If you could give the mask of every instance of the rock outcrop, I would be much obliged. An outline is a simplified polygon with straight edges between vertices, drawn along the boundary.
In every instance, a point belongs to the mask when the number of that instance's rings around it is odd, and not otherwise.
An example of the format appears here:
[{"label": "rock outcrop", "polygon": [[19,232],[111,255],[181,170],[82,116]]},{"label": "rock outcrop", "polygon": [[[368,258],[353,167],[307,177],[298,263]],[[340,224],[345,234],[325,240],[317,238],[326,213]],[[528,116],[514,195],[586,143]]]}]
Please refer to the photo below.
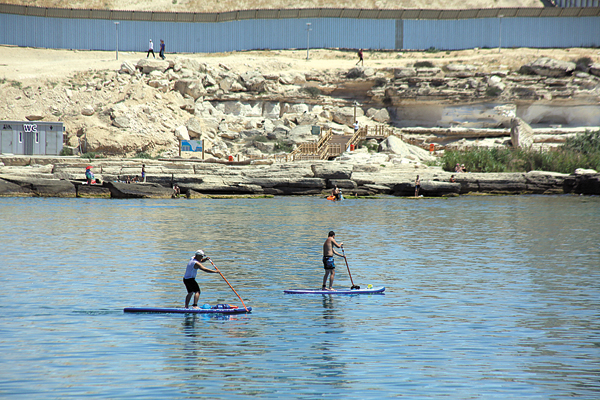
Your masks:
[{"label": "rock outcrop", "polygon": [[[0,196],[152,198],[172,197],[172,184],[177,183],[183,192],[192,197],[203,195],[327,195],[335,185],[343,189],[346,197],[376,195],[414,196],[414,180],[417,174],[421,179],[421,194],[429,197],[462,195],[472,193],[511,194],[555,194],[559,193],[600,194],[600,175],[595,171],[583,171],[570,175],[537,171],[526,173],[466,173],[452,174],[435,167],[413,164],[393,163],[394,157],[380,154],[373,158],[362,158],[363,162],[329,162],[321,161],[241,165],[234,162],[194,162],[182,160],[171,161],[106,159],[92,161],[96,176],[101,181],[102,185],[88,185],[84,183],[83,172],[87,164],[75,158],[46,159],[29,158],[24,166],[22,157],[0,157],[4,165],[0,169]],[[139,174],[142,162],[146,165],[147,183],[125,183],[128,178]],[[450,175],[455,175],[455,182],[450,182]]]}]

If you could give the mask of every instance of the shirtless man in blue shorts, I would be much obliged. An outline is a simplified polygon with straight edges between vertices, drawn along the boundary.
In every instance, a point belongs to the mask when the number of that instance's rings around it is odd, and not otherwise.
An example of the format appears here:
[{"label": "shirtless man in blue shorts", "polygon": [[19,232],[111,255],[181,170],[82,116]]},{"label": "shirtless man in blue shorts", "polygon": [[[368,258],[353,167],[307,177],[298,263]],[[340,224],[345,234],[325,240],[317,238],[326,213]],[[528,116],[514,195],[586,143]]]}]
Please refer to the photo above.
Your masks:
[{"label": "shirtless man in blue shorts", "polygon": [[[339,244],[335,241],[335,235],[334,231],[330,231],[326,240],[323,246],[323,261],[325,272],[322,288],[324,290],[336,290],[332,288],[335,274],[334,254],[340,257],[344,257],[333,249],[334,246],[340,248],[343,244],[343,242]],[[329,288],[326,287],[327,279],[329,276]]]}]

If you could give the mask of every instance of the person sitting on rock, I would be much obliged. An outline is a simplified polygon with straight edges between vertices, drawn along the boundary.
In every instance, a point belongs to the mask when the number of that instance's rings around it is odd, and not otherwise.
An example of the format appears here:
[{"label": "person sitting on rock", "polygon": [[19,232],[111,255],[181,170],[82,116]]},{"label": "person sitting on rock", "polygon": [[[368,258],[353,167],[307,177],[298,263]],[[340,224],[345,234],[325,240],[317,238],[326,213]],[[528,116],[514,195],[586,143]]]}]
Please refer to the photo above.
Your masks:
[{"label": "person sitting on rock", "polygon": [[87,166],[86,169],[85,175],[87,183],[87,184],[91,184],[95,183],[94,175],[91,169],[92,169],[92,166]]},{"label": "person sitting on rock", "polygon": [[173,187],[173,197],[178,197],[180,194],[181,193],[180,188],[177,184],[174,184]]}]

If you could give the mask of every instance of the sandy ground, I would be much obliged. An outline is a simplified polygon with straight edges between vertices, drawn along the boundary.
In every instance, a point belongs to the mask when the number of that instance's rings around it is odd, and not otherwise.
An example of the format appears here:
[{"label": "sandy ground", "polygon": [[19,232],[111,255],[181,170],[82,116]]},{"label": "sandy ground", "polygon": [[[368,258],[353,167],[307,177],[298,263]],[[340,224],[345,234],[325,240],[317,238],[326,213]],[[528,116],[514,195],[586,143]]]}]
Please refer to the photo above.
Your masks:
[{"label": "sandy ground", "polygon": [[[0,62],[0,80],[17,81],[23,84],[30,84],[40,80],[49,81],[64,81],[77,72],[92,70],[119,70],[123,61],[128,60],[135,64],[140,59],[145,57],[146,53],[120,52],[118,61],[115,52],[99,51],[61,50],[0,46],[0,51],[3,56]],[[582,57],[590,57],[595,62],[600,62],[600,50],[582,48],[560,49],[538,49],[520,48],[518,49],[479,49],[431,53],[423,52],[364,52],[365,66],[377,69],[391,69],[396,67],[413,65],[416,61],[430,61],[435,65],[440,67],[452,63],[463,63],[479,65],[481,70],[493,70],[502,69],[517,70],[523,65],[543,56],[561,60],[574,61]],[[309,61],[306,50],[260,51],[202,54],[167,54],[168,58],[184,57],[191,58],[213,65],[224,64],[239,72],[257,69],[264,73],[286,70],[302,71],[349,70],[355,65],[357,58],[355,52],[315,49],[309,51]]]},{"label": "sandy ground", "polygon": [[197,0],[8,0],[7,3],[29,6],[61,8],[100,9],[147,11],[187,12],[220,12],[236,10],[261,9],[281,9],[334,8],[361,9],[463,9],[488,8],[544,7],[544,2],[540,0],[393,0],[347,0],[343,3],[333,0]]}]

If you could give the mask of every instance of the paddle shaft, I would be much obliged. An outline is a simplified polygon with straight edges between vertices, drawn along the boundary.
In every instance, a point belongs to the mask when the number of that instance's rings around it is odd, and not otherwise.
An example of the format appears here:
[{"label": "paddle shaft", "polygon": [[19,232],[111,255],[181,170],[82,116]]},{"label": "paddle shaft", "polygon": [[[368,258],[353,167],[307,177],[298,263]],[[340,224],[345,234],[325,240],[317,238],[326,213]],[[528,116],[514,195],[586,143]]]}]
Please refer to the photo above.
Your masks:
[{"label": "paddle shaft", "polygon": [[240,296],[235,290],[232,286],[227,280],[211,259],[207,257],[215,269],[225,281],[238,297],[242,303],[246,311],[248,311],[247,307],[246,307],[244,302]]},{"label": "paddle shaft", "polygon": [[349,275],[350,279],[351,279],[352,287],[354,287],[355,286],[351,275],[349,267],[343,246],[343,244],[341,247],[344,259],[345,259],[345,261]]}]

